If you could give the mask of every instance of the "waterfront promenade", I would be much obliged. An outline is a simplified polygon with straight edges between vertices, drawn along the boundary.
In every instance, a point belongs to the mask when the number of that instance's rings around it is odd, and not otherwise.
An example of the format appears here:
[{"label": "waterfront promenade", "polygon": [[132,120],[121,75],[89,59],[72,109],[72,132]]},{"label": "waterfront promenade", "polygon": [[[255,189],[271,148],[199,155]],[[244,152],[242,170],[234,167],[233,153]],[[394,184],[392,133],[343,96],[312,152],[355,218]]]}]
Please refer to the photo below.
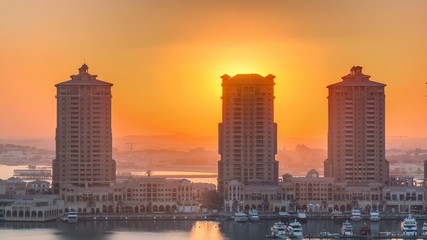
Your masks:
[{"label": "waterfront promenade", "polygon": [[[79,221],[105,221],[112,220],[110,221],[125,220],[212,220],[216,221],[231,220],[233,219],[233,213],[225,212],[218,213],[119,213],[97,214],[85,214],[79,213]],[[408,216],[408,213],[381,213],[381,220],[402,220]],[[307,213],[307,219],[312,220],[332,220],[332,213]],[[278,213],[271,212],[269,213],[260,213],[259,215],[261,219],[278,219],[280,218]],[[427,214],[413,213],[412,215],[418,220],[427,220]],[[344,213],[342,219],[350,219],[351,213]],[[363,219],[369,219],[369,213],[362,214]],[[297,218],[297,214],[290,214],[291,219]]]}]

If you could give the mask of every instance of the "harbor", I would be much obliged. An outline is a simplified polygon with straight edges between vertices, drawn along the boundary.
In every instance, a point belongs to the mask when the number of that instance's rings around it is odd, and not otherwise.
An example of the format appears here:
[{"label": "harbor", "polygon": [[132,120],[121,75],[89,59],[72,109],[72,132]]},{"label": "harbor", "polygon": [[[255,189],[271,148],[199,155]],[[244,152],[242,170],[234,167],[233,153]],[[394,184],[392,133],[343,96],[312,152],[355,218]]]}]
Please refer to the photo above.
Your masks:
[{"label": "harbor", "polygon": [[[113,220],[150,220],[154,219],[173,220],[213,220],[230,220],[234,219],[233,213],[227,212],[222,212],[214,213],[210,212],[204,213],[159,213],[127,213],[125,214],[119,213],[101,214],[79,213],[79,221],[90,221]],[[307,220],[333,220],[333,215],[330,213],[306,213]],[[381,213],[381,220],[399,220],[401,221],[407,217],[409,213]],[[265,213],[261,212],[258,217],[262,220],[277,220],[281,218],[280,213]],[[427,220],[427,214],[415,214],[417,213],[411,215],[418,220]],[[351,217],[351,213],[343,213],[341,220],[350,219]],[[361,214],[363,220],[369,221],[369,213]],[[291,213],[286,217],[292,219],[298,218],[296,213]]]},{"label": "harbor", "polygon": [[[29,239],[21,236],[20,234],[34,235],[36,237],[30,239],[69,239],[67,240],[105,239],[126,239],[130,240],[137,239],[146,239],[153,240],[174,239],[178,240],[189,239],[206,239],[215,240],[238,239],[252,240],[267,239],[266,235],[270,234],[271,227],[277,222],[277,219],[262,219],[257,222],[249,221],[242,223],[233,221],[232,219],[207,220],[194,220],[182,218],[173,220],[169,219],[160,219],[134,219],[114,220],[110,219],[107,221],[99,219],[95,221],[79,221],[74,224],[70,224],[57,221],[49,222],[0,222],[0,229],[2,236],[16,236],[12,239]],[[372,230],[372,236],[320,236],[321,232],[339,233],[343,222],[339,221],[323,220],[314,219],[309,220],[305,223],[301,223],[304,235],[301,239],[310,239],[314,240],[319,239],[427,239],[423,236],[401,236],[401,220],[384,220],[377,222],[372,222],[365,220],[358,222],[351,222],[356,233],[364,223],[368,223]],[[380,236],[380,232],[387,232],[391,232],[393,236]],[[421,231],[422,225],[422,221],[418,221],[418,230]]]},{"label": "harbor", "polygon": [[[405,218],[403,213],[398,215],[404,217],[403,219],[390,219],[392,216],[382,218],[378,212],[372,212],[367,216],[359,211],[352,211],[346,219],[334,220],[331,219],[334,214],[324,214],[320,217],[311,213],[300,212],[295,214],[281,213],[265,213],[259,214],[255,209],[248,212],[250,213],[238,212],[232,214],[228,213],[166,214],[114,214],[102,215],[84,214],[78,217],[79,224],[89,224],[89,222],[109,222],[113,223],[117,222],[149,224],[153,222],[159,223],[166,222],[170,222],[174,224],[178,222],[215,222],[224,225],[232,225],[236,230],[241,228],[252,227],[260,225],[265,226],[263,239],[427,239],[427,220],[424,215],[419,214],[418,223],[412,214],[407,213]],[[75,212],[71,212],[74,220],[70,223],[77,223]],[[270,229],[267,228],[270,223]],[[315,229],[319,229],[317,233]]]}]

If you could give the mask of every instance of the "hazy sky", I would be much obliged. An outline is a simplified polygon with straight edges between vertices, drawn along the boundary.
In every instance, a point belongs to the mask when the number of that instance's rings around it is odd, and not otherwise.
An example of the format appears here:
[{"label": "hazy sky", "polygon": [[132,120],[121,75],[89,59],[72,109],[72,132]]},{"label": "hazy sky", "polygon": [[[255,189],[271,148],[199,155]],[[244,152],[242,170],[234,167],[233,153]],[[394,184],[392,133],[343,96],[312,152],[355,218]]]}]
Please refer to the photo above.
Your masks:
[{"label": "hazy sky", "polygon": [[359,0],[310,1],[306,0],[221,1],[217,0],[140,0],[136,1],[78,0],[0,0],[0,138],[23,138],[54,137],[56,124],[56,104],[54,84],[68,80],[85,61],[89,66],[89,72],[98,75],[99,79],[113,83],[113,136],[183,133],[201,136],[217,136],[217,124],[221,118],[221,75],[243,73],[272,74],[276,76],[275,119],[279,126],[279,138],[297,137],[327,139],[327,85],[340,81],[353,65],[361,65],[372,80],[386,83],[386,136],[427,137],[427,103],[427,1]]}]

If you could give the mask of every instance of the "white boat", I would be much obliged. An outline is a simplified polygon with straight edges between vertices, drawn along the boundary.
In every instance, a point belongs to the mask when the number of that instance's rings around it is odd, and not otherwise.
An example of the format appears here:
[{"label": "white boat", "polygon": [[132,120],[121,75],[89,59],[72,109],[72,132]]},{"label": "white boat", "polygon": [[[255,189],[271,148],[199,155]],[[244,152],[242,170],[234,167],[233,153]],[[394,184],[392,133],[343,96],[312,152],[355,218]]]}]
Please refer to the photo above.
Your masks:
[{"label": "white boat", "polygon": [[331,219],[334,220],[340,220],[345,218],[345,216],[341,211],[335,210],[332,212]]},{"label": "white boat", "polygon": [[303,222],[307,220],[307,215],[305,211],[298,211],[297,214],[297,218],[298,220]]},{"label": "white boat", "polygon": [[358,209],[353,209],[351,213],[351,215],[350,219],[353,221],[360,221],[362,220],[361,211]]},{"label": "white boat", "polygon": [[295,221],[290,223],[288,227],[288,232],[290,236],[295,237],[303,237],[303,231],[301,223],[299,223],[296,219]]},{"label": "white boat", "polygon": [[413,218],[412,214],[409,214],[407,218],[404,219],[403,224],[403,236],[416,236],[418,235],[417,230],[417,223],[415,219],[416,218]]},{"label": "white boat", "polygon": [[284,239],[289,238],[289,236],[286,225],[284,223],[280,222],[276,222],[272,228],[271,226],[271,236],[275,238],[280,238]]},{"label": "white boat", "polygon": [[251,209],[249,212],[249,220],[254,221],[259,221],[260,219],[258,212],[256,209]]},{"label": "white boat", "polygon": [[354,235],[353,230],[353,228],[350,222],[348,220],[344,222],[341,229],[341,235],[344,236],[352,236]]},{"label": "white boat", "polygon": [[427,236],[427,222],[424,222],[423,225],[422,229],[422,233],[421,233],[423,236]]},{"label": "white boat", "polygon": [[339,234],[337,233],[324,232],[320,232],[320,236],[327,237],[339,237]]},{"label": "white boat", "polygon": [[234,221],[237,222],[247,222],[248,220],[247,214],[246,214],[242,212],[236,212],[234,215]]},{"label": "white boat", "polygon": [[370,214],[370,218],[369,216],[370,221],[374,222],[378,222],[381,218],[380,219],[379,212],[377,211],[371,211]]},{"label": "white boat", "polygon": [[394,235],[390,232],[379,232],[379,236],[384,236],[391,237]]},{"label": "white boat", "polygon": [[60,219],[63,221],[69,223],[76,223],[78,220],[78,216],[76,211],[75,210],[71,210],[68,212],[69,213]]}]

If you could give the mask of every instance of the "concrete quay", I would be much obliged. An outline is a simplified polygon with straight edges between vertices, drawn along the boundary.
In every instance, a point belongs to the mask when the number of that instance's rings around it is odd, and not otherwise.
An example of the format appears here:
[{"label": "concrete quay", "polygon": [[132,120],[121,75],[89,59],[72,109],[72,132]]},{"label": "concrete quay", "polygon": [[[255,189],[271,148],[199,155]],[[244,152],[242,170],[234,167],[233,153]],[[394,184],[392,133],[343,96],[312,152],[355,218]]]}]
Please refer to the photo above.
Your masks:
[{"label": "concrete quay", "polygon": [[[145,214],[137,213],[126,213],[94,214],[78,214],[79,221],[86,221],[129,220],[214,220],[218,221],[225,220],[229,220],[233,219],[233,213],[223,212],[219,213],[143,213]],[[402,220],[408,216],[408,213],[381,213],[380,216],[382,220]],[[332,220],[332,213],[307,213],[307,219],[317,219]],[[279,215],[276,213],[260,213],[259,215],[261,219],[280,219]],[[412,215],[418,220],[427,220],[427,214],[415,213]],[[336,220],[341,220],[350,219],[351,213],[345,213],[342,217]],[[363,219],[368,220],[369,218],[369,214],[362,214]],[[290,214],[291,219],[297,218],[297,214]]]},{"label": "concrete quay", "polygon": [[143,220],[199,220],[218,221],[232,219],[232,215],[216,214],[154,214],[156,213],[150,214],[133,214],[135,213],[128,214],[124,214],[82,214],[78,215],[78,221],[120,221]]},{"label": "concrete quay", "polygon": [[329,236],[311,235],[306,235],[305,234],[304,239],[400,239],[413,239],[411,240],[418,239],[427,239],[427,236],[417,235],[419,236],[404,236],[400,235],[386,236],[363,236],[359,235],[349,236]]}]

